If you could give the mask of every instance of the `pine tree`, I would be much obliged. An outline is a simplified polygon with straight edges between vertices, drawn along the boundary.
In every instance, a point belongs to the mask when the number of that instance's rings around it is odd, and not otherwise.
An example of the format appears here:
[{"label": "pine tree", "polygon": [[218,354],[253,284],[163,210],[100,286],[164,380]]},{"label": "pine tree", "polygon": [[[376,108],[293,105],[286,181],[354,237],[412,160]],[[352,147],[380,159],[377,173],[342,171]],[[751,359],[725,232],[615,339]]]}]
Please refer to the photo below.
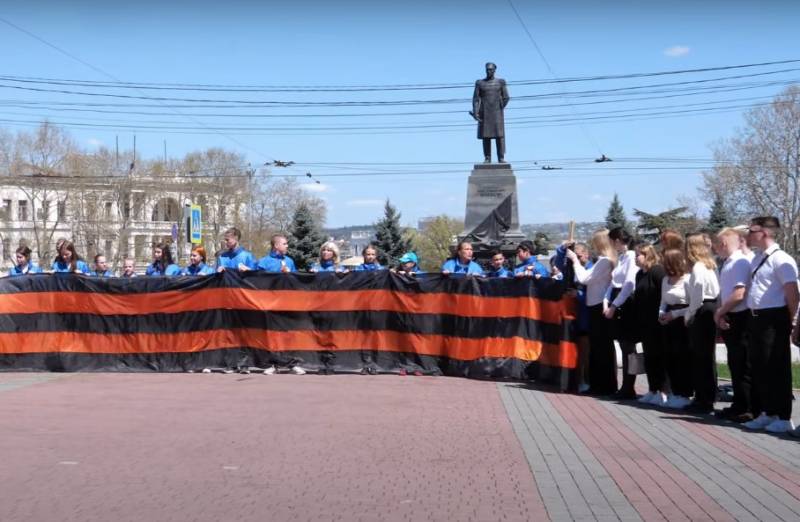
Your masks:
[{"label": "pine tree", "polygon": [[376,234],[375,232],[376,242],[379,253],[379,262],[384,265],[392,266],[396,265],[400,257],[410,248],[409,241],[404,239],[400,225],[400,219],[401,215],[387,198],[384,209],[384,217],[375,224]]},{"label": "pine tree", "polygon": [[715,195],[710,211],[707,227],[708,231],[715,233],[726,227],[730,226],[730,220],[728,212],[724,204],[721,194],[718,191]]},{"label": "pine tree", "polygon": [[623,206],[620,202],[617,194],[615,193],[607,213],[606,220],[606,225],[609,230],[620,227],[628,231],[629,227]]},{"label": "pine tree", "polygon": [[311,266],[319,257],[319,249],[325,239],[319,229],[309,208],[305,203],[301,203],[296,209],[289,230],[289,256],[292,257],[298,270],[308,270]]}]

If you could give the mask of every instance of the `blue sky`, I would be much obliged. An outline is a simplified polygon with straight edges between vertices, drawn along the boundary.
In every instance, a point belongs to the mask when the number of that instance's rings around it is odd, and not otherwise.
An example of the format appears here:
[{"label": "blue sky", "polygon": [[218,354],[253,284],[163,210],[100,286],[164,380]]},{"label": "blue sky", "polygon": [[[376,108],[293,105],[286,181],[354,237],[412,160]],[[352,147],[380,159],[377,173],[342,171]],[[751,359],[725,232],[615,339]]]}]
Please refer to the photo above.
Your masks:
[{"label": "blue sky", "polygon": [[[0,75],[98,81],[114,78],[128,82],[279,86],[435,84],[464,84],[447,90],[288,93],[192,92],[92,89],[96,92],[249,101],[316,102],[468,99],[486,61],[498,63],[498,76],[515,81],[690,69],[800,59],[799,8],[796,2],[535,2],[514,0],[514,4],[550,67],[546,66],[507,1],[326,2],[301,0],[292,2],[141,2],[119,5],[102,2],[63,2],[7,3],[0,16],[94,67],[88,67],[14,28],[0,22],[0,45],[5,49]],[[482,156],[467,102],[377,107],[168,108],[153,102],[0,88],[0,125],[13,129],[28,127],[16,122],[40,120],[108,126],[69,129],[84,147],[130,143],[135,132],[139,152],[152,158],[162,155],[165,139],[170,156],[215,146],[241,151],[254,166],[273,159],[294,160],[298,167],[275,173],[302,176],[308,169],[323,183],[309,187],[329,202],[328,226],[371,223],[380,217],[382,201],[389,196],[411,225],[420,217],[444,213],[463,218],[468,171]],[[764,102],[784,88],[783,83],[800,79],[800,71],[773,72],[779,69],[800,68],[800,63],[777,66],[647,78],[536,85],[510,85],[511,102],[507,111],[507,156],[519,178],[520,215],[522,223],[603,219],[613,192],[618,192],[625,208],[659,211],[674,205],[679,194],[695,195],[713,143],[730,135],[742,121],[743,106]],[[637,100],[628,94],[575,98],[563,92],[634,87],[766,72],[774,74],[665,88],[657,99]],[[105,107],[101,110],[146,111],[153,115],[61,111],[57,103],[151,103],[151,108]],[[608,111],[670,112],[699,108],[720,109],[701,113],[643,116],[621,121],[586,119],[609,116]],[[725,85],[737,90],[663,98],[682,89]],[[389,116],[374,113],[443,111],[450,113]],[[600,165],[591,161],[603,153],[616,161]],[[12,105],[8,101],[41,101],[45,106]],[[278,130],[241,131],[245,125]],[[540,119],[531,123],[510,123],[524,117]],[[655,163],[632,158],[666,158]],[[544,164],[564,170],[539,171]],[[347,125],[361,128],[343,132]]]}]

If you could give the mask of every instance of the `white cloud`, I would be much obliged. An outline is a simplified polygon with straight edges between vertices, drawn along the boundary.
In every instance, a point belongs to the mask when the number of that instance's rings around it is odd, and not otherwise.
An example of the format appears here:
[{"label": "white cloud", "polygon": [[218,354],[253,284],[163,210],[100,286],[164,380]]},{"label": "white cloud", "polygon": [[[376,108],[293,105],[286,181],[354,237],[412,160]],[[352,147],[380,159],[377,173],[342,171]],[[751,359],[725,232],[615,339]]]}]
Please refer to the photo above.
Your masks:
[{"label": "white cloud", "polygon": [[87,143],[91,146],[96,147],[100,147],[104,145],[104,144],[101,140],[94,138],[88,138]]},{"label": "white cloud", "polygon": [[300,187],[310,192],[315,192],[320,193],[328,191],[330,187],[322,183],[307,183],[305,184],[301,184]]},{"label": "white cloud", "polygon": [[596,193],[589,196],[589,199],[593,201],[602,201],[608,198],[602,194],[601,194]]},{"label": "white cloud", "polygon": [[672,57],[681,57],[687,55],[690,51],[690,47],[686,46],[677,45],[667,48],[663,52],[665,56]]},{"label": "white cloud", "polygon": [[380,207],[384,205],[385,201],[382,199],[353,199],[346,202],[346,206],[355,207]]}]

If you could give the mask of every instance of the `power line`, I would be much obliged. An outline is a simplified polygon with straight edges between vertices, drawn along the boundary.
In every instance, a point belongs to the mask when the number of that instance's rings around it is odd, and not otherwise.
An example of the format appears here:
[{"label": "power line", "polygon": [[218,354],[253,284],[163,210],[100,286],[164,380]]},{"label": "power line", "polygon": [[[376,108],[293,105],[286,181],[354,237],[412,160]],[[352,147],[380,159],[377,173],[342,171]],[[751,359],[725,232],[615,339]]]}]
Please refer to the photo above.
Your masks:
[{"label": "power line", "polygon": [[[100,68],[95,66],[88,62],[52,43],[0,16],[0,22],[4,23],[62,54],[115,82],[122,82],[119,79]],[[226,138],[235,144],[248,150],[255,152],[270,161],[274,160],[260,151],[248,146],[235,138],[215,131],[214,133]],[[191,120],[197,125],[204,126],[202,122],[192,117],[188,117],[173,108],[165,107],[177,114]]]},{"label": "power line", "polygon": [[[376,85],[234,85],[185,83],[102,81],[8,75],[0,75],[0,79],[20,82],[128,89],[227,92],[355,92],[454,89],[472,88],[473,83],[392,84]],[[506,82],[510,85],[545,85],[559,83],[569,83],[639,78],[709,72],[797,63],[800,59],[785,60],[689,69],[599,75],[564,78],[519,80]],[[550,68],[548,63],[523,21],[523,26],[546,65]],[[78,61],[104,75],[104,73],[76,57],[67,53],[69,57]],[[61,52],[61,50],[30,33],[25,33]],[[551,68],[550,73],[555,76]]]}]

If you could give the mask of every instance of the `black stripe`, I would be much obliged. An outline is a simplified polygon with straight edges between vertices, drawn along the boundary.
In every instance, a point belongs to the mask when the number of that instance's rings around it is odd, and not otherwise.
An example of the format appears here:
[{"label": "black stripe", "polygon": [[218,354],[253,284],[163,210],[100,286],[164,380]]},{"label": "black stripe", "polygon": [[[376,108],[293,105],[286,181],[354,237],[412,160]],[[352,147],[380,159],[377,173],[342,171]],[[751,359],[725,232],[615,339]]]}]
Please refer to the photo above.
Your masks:
[{"label": "black stripe", "polygon": [[[475,378],[500,378],[526,380],[531,378],[563,388],[574,374],[573,370],[507,358],[482,358],[471,361],[459,361],[446,358],[395,352],[374,352],[354,350],[335,352],[295,352],[273,353],[257,350],[231,348],[194,353],[121,354],[39,353],[15,355],[0,355],[0,371],[43,371],[70,372],[74,371],[153,372],[172,372],[199,371],[204,368],[249,366],[265,368],[273,364],[281,365],[298,363],[311,372],[324,368],[329,368],[342,373],[358,372],[366,366],[374,368],[380,373],[399,373],[402,368],[410,373],[417,370],[427,375],[442,375]],[[253,374],[252,378],[270,378]],[[302,385],[302,378],[298,378],[298,385]]]},{"label": "black stripe", "polygon": [[385,270],[376,272],[354,272],[346,274],[308,274],[304,273],[278,274],[259,272],[241,273],[230,271],[203,277],[170,277],[102,278],[70,274],[35,274],[0,279],[0,295],[24,292],[68,292],[122,294],[134,294],[169,291],[190,291],[208,288],[243,288],[265,290],[344,291],[367,290],[389,290],[416,294],[423,293],[440,293],[470,295],[489,297],[535,297],[551,300],[559,300],[564,293],[564,283],[550,278],[537,279],[529,278],[496,278],[490,279],[432,274],[411,278]]},{"label": "black stripe", "polygon": [[567,320],[559,325],[518,317],[486,318],[439,314],[421,314],[375,311],[312,312],[256,311],[215,309],[211,310],[170,314],[124,315],[100,315],[69,313],[25,314],[0,315],[0,333],[73,331],[77,332],[119,334],[156,333],[174,333],[221,329],[248,328],[278,331],[338,331],[345,330],[376,331],[387,330],[406,333],[431,334],[469,338],[497,337],[501,338],[518,337],[554,344],[571,339],[571,321]]}]

